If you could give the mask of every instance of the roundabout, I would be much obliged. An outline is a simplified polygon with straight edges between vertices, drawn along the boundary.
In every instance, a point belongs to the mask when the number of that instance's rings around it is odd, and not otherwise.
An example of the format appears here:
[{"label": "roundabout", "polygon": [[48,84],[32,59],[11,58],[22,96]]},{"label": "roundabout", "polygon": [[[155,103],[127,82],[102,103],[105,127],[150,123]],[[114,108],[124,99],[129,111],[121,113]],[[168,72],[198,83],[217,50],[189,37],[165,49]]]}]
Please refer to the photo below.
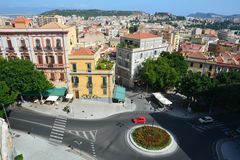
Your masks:
[{"label": "roundabout", "polygon": [[133,149],[141,154],[149,156],[161,156],[168,155],[173,153],[177,150],[178,146],[174,138],[168,131],[163,128],[159,126],[153,125],[137,125],[139,126],[135,126],[128,130],[127,135],[127,141],[128,143],[131,147]]}]

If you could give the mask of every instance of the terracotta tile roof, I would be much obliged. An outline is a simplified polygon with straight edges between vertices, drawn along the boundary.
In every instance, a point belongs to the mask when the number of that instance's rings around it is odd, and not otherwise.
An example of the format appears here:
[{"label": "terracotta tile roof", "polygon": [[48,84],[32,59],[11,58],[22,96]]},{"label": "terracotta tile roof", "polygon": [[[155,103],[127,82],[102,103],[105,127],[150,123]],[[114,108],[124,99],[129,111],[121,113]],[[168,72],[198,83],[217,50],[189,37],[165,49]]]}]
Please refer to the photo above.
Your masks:
[{"label": "terracotta tile roof", "polygon": [[155,38],[160,36],[152,34],[151,33],[143,32],[136,32],[132,34],[127,34],[122,37],[133,39],[138,39],[138,40],[142,39]]},{"label": "terracotta tile roof", "polygon": [[52,22],[50,23],[49,23],[45,25],[44,25],[41,27],[39,28],[48,29],[53,29],[64,28],[68,28],[68,27],[62,24],[56,22]]},{"label": "terracotta tile roof", "polygon": [[188,52],[186,51],[193,52],[201,52],[201,50],[203,47],[203,45],[199,44],[194,44],[190,42],[184,42],[184,43],[180,45],[180,47],[183,52]]},{"label": "terracotta tile roof", "polygon": [[73,49],[71,53],[73,55],[94,55],[95,53],[95,51],[89,48],[81,48],[77,49]]},{"label": "terracotta tile roof", "polygon": [[224,53],[220,53],[219,56],[218,55],[215,59],[215,61],[218,63],[232,64],[239,65],[240,63],[239,64],[240,56],[238,55],[234,55],[230,53],[232,52],[222,52]]},{"label": "terracotta tile roof", "polygon": [[17,17],[16,19],[12,20],[12,23],[25,23],[26,24],[31,22],[32,20],[29,19],[25,17],[21,16],[22,17]]},{"label": "terracotta tile roof", "polygon": [[188,53],[187,56],[188,58],[199,59],[203,60],[207,60],[210,58],[208,56],[201,52],[191,52],[193,53]]}]

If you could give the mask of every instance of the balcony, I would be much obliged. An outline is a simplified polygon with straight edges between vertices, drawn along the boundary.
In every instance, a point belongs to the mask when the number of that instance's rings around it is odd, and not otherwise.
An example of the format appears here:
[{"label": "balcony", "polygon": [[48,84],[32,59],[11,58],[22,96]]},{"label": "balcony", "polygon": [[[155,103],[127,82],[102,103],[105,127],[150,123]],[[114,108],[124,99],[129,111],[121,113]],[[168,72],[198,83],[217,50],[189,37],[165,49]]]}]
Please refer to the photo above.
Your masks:
[{"label": "balcony", "polygon": [[63,50],[64,49],[60,46],[56,47],[54,49],[55,52],[62,52]]},{"label": "balcony", "polygon": [[19,51],[22,52],[27,52],[28,50],[26,46],[23,46],[19,48]]},{"label": "balcony", "polygon": [[87,83],[87,88],[92,88],[93,86],[93,84],[91,83]]},{"label": "balcony", "polygon": [[7,47],[6,50],[6,52],[14,52],[14,48],[12,47]]},{"label": "balcony", "polygon": [[48,64],[47,67],[49,68],[53,68],[54,66],[54,64]]},{"label": "balcony", "polygon": [[34,51],[37,52],[42,52],[42,47],[38,46],[34,48]]},{"label": "balcony", "polygon": [[47,52],[52,52],[53,50],[51,46],[48,46],[44,48],[44,51]]}]

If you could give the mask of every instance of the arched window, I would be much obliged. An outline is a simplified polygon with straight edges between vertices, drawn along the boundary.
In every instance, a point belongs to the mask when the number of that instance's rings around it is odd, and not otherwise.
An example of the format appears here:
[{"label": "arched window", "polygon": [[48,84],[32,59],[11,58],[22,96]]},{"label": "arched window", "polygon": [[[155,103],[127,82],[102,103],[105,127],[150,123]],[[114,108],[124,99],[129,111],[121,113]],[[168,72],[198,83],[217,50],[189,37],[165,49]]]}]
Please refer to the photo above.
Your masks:
[{"label": "arched window", "polygon": [[46,46],[47,48],[51,48],[51,43],[50,39],[46,39]]},{"label": "arched window", "polygon": [[35,40],[36,46],[36,48],[41,48],[41,44],[39,39],[37,39]]},{"label": "arched window", "polygon": [[58,39],[56,41],[56,46],[59,50],[61,47],[61,41],[62,40]]}]

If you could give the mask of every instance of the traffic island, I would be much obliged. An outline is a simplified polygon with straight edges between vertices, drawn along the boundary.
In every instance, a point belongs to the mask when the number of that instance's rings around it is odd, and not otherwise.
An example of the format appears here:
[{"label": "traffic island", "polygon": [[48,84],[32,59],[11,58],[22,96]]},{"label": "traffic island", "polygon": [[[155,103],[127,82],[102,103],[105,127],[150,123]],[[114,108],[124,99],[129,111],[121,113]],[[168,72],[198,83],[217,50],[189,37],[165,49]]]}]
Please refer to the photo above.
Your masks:
[{"label": "traffic island", "polygon": [[163,128],[159,126],[153,125],[139,125],[130,129],[127,133],[127,140],[132,149],[144,155],[151,156],[161,156],[171,154],[176,151],[178,147],[176,142],[174,138],[168,131]]}]

